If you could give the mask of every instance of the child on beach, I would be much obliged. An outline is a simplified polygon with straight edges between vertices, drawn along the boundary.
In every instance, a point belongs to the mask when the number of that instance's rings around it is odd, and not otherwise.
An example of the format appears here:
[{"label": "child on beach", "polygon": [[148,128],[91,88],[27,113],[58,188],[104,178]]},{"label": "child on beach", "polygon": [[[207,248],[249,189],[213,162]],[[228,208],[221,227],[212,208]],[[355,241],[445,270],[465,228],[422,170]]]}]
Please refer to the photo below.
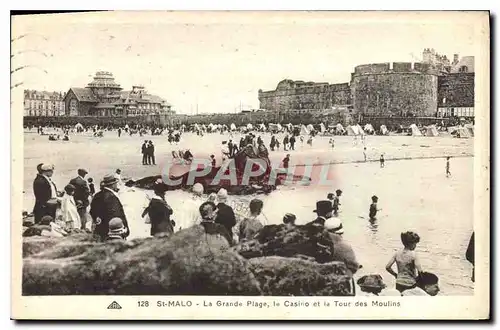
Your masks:
[{"label": "child on beach", "polygon": [[93,179],[92,178],[88,178],[87,182],[88,180],[89,190],[92,197],[95,193],[95,187],[93,181]]},{"label": "child on beach", "polygon": [[62,198],[61,205],[62,217],[66,230],[70,231],[76,228],[80,229],[81,225],[81,220],[77,208],[76,203],[73,196],[75,191],[75,187],[71,184],[67,184],[65,188],[65,193]]},{"label": "child on beach", "polygon": [[380,157],[380,167],[383,168],[385,167],[385,163],[384,154],[381,154]]},{"label": "child on beach", "polygon": [[372,204],[370,205],[369,214],[369,220],[372,222],[376,221],[376,218],[377,212],[381,210],[377,208],[378,198],[375,194],[371,199],[372,199]]},{"label": "child on beach", "polygon": [[[402,293],[403,291],[415,288],[417,284],[418,275],[422,272],[420,263],[414,250],[421,239],[418,234],[410,231],[401,233],[401,240],[404,247],[403,249],[395,253],[386,266],[387,271],[396,278],[396,289]],[[398,272],[397,273],[393,271],[392,266],[396,262]]]},{"label": "child on beach", "polygon": [[446,159],[446,176],[447,178],[451,176],[450,167],[450,158],[449,155]]}]

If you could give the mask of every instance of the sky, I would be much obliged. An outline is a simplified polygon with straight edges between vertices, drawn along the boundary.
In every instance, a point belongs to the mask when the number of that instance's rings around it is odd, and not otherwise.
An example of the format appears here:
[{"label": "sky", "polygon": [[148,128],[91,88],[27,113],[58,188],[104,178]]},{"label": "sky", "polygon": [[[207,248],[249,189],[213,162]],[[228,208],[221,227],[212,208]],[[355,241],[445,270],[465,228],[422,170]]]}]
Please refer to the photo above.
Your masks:
[{"label": "sky", "polygon": [[409,62],[421,61],[423,48],[432,48],[451,59],[455,53],[465,56],[477,56],[479,49],[477,42],[478,26],[474,21],[478,17],[470,13],[381,13],[376,16],[372,13],[332,12],[249,12],[245,13],[223,12],[108,12],[101,13],[34,15],[12,17],[12,28],[11,69],[28,66],[12,74],[12,84],[24,83],[17,88],[56,91],[66,91],[71,87],[85,87],[92,79],[96,71],[110,71],[123,89],[130,90],[132,85],[142,84],[149,92],[160,96],[172,104],[175,111],[183,114],[234,112],[244,109],[259,109],[258,90],[274,90],[279,81],[286,79],[335,83],[349,82],[351,73],[357,64],[404,61]]}]

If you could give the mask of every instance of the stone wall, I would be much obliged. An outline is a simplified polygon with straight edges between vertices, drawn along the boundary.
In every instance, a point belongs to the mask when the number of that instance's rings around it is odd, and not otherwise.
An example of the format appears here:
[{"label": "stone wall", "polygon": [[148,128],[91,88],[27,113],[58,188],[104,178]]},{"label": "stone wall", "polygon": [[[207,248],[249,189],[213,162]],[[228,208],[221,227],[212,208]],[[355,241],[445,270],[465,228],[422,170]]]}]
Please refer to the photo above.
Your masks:
[{"label": "stone wall", "polygon": [[474,103],[475,77],[474,73],[455,73],[453,74],[449,74],[445,76],[440,76],[438,79],[438,107],[474,107]]},{"label": "stone wall", "polygon": [[346,105],[350,103],[350,91],[348,83],[336,84],[305,82],[299,81],[285,80],[280,82],[275,91],[263,91],[259,90],[259,94],[260,108],[275,111],[284,111],[292,109],[312,109],[316,110],[327,109],[337,105]]},{"label": "stone wall", "polygon": [[414,70],[411,63],[393,63],[391,70],[388,62],[383,64],[373,64],[357,66],[352,76],[351,85],[351,95],[353,102],[354,113],[359,113],[365,115],[390,116],[418,116],[423,117],[435,115],[437,110],[437,91],[438,85],[437,80],[438,76],[430,73],[422,73],[420,70],[424,71],[427,67],[422,65],[416,66]]}]

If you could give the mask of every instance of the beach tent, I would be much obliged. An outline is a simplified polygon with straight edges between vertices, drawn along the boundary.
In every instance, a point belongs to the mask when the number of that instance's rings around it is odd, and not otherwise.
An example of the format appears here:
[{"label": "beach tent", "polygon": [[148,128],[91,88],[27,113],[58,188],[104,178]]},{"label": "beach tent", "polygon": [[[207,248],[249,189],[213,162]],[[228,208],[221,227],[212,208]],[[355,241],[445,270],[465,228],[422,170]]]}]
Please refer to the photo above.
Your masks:
[{"label": "beach tent", "polygon": [[322,122],[320,125],[320,132],[323,133],[326,131],[326,128],[324,124]]},{"label": "beach tent", "polygon": [[246,127],[248,130],[252,130],[253,129],[253,125],[250,123],[249,124],[248,123]]},{"label": "beach tent", "polygon": [[199,131],[200,129],[199,125],[195,123],[194,125],[194,129],[195,131]]},{"label": "beach tent", "polygon": [[341,125],[343,124],[338,123],[335,128],[336,128],[336,133],[339,134],[344,134],[345,132],[345,130],[343,126]]},{"label": "beach tent", "polygon": [[352,136],[357,135],[355,129],[356,128],[350,125],[346,127],[347,135]]},{"label": "beach tent", "polygon": [[82,129],[83,129],[83,125],[81,123],[77,123],[74,128],[75,130]]},{"label": "beach tent", "polygon": [[301,125],[300,130],[300,135],[309,135],[309,132],[308,127],[307,129],[305,125]]},{"label": "beach tent", "polygon": [[310,124],[306,126],[307,131],[310,132],[314,130],[314,128],[312,124]]},{"label": "beach tent", "polygon": [[368,134],[372,134],[374,131],[374,129],[372,125],[370,124],[366,124],[364,127],[364,132]]},{"label": "beach tent", "polygon": [[471,136],[468,129],[465,127],[458,127],[456,132],[456,136],[460,138],[470,138]]},{"label": "beach tent", "polygon": [[236,130],[236,126],[233,122],[230,126],[230,129],[231,131]]},{"label": "beach tent", "polygon": [[457,129],[457,127],[455,126],[450,126],[452,127],[447,127],[447,129],[448,133],[453,134]]},{"label": "beach tent", "polygon": [[474,125],[472,124],[467,124],[464,126],[468,129],[471,136],[472,138],[474,135]]},{"label": "beach tent", "polygon": [[259,125],[259,129],[262,131],[265,131],[266,129],[265,125],[262,123]]},{"label": "beach tent", "polygon": [[385,125],[381,125],[380,128],[380,133],[383,135],[388,135],[389,132],[388,131],[387,127]]},{"label": "beach tent", "polygon": [[435,137],[439,135],[438,131],[435,125],[431,125],[427,127],[426,126],[425,136]]},{"label": "beach tent", "polygon": [[358,133],[358,135],[365,135],[365,133],[362,127],[358,124],[355,126]]},{"label": "beach tent", "polygon": [[422,136],[422,134],[416,125],[417,124],[412,124],[411,126],[410,124],[411,135],[414,136]]}]

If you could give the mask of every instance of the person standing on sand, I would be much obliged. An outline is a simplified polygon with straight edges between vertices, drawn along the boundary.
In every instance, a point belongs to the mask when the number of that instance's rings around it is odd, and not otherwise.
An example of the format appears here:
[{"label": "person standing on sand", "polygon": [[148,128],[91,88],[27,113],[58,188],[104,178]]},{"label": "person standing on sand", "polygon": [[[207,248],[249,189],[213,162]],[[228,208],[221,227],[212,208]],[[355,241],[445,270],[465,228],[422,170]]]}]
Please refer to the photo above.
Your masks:
[{"label": "person standing on sand", "polygon": [[[415,288],[417,284],[418,275],[422,273],[422,269],[418,258],[414,250],[421,239],[418,234],[410,231],[407,232],[401,233],[401,241],[404,247],[403,249],[395,253],[386,266],[387,271],[396,278],[396,289],[402,293],[406,290]],[[397,273],[392,270],[393,263],[396,263],[398,272]]]},{"label": "person standing on sand", "polygon": [[363,150],[364,162],[368,161],[367,160],[366,148],[365,146]]},{"label": "person standing on sand", "polygon": [[118,129],[118,137],[121,137],[121,133],[122,131],[120,127]]},{"label": "person standing on sand", "polygon": [[85,182],[85,177],[88,173],[88,171],[84,169],[77,169],[78,176],[70,180],[69,184],[74,187],[74,192],[73,196],[77,206],[78,212],[80,219],[79,223],[82,227],[78,229],[85,229],[87,221],[87,207],[89,206],[89,202],[90,190],[86,181]]},{"label": "person standing on sand", "polygon": [[142,165],[147,165],[147,158],[148,160],[147,151],[147,141],[146,139],[142,145],[141,149],[142,155]]},{"label": "person standing on sand", "polygon": [[290,150],[295,150],[295,145],[296,139],[294,135],[292,133],[292,135],[289,140],[290,144]]},{"label": "person standing on sand", "polygon": [[381,154],[380,157],[380,168],[384,168],[385,167],[385,163],[384,154]]},{"label": "person standing on sand", "polygon": [[284,151],[285,151],[289,150],[287,149],[289,141],[288,135],[285,135],[284,139],[283,140]]},{"label": "person standing on sand", "polygon": [[449,155],[446,159],[446,176],[447,178],[451,176],[450,167],[450,158]]}]

